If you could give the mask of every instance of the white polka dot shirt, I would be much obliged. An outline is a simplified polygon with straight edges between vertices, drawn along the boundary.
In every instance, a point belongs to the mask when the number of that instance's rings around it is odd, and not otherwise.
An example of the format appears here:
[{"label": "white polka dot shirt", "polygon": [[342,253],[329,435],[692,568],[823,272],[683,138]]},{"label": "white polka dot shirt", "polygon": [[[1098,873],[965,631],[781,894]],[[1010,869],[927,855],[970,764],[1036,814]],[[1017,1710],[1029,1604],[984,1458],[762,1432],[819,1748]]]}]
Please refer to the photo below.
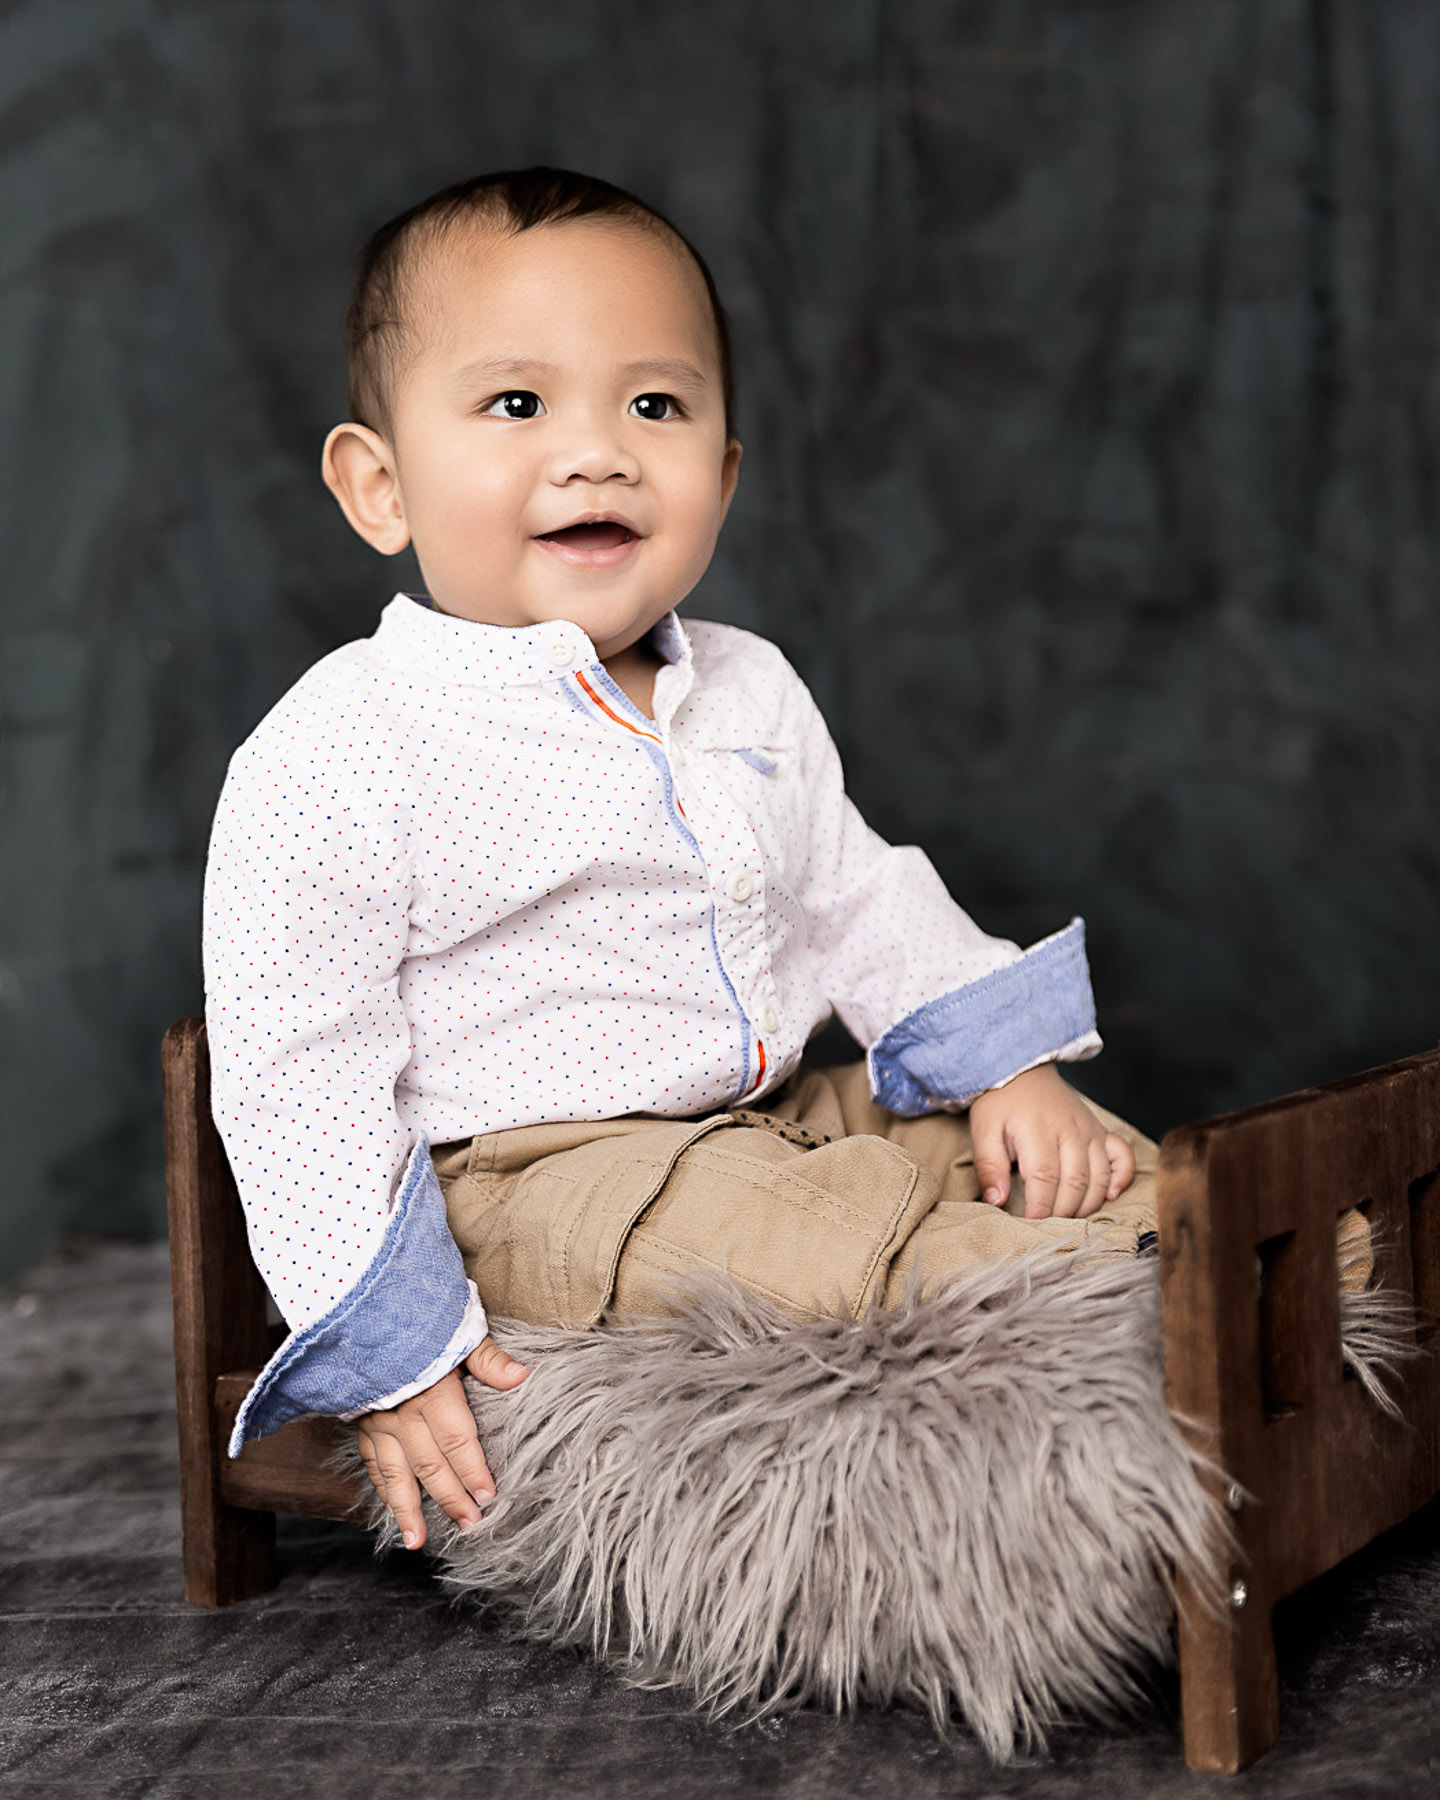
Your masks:
[{"label": "white polka dot shirt", "polygon": [[[219,804],[207,870],[204,951],[216,1113],[246,1210],[255,1257],[287,1319],[298,1329],[327,1319],[373,1266],[413,1147],[534,1122],[603,1119],[638,1111],[685,1117],[756,1097],[784,1079],[832,1008],[869,1052],[876,1095],[900,1112],[956,1104],[1038,1062],[1097,1050],[1080,922],[1028,952],[984,934],[951,899],[924,853],[880,841],[845,796],[838,753],[807,689],[776,648],[752,634],[715,623],[661,621],[653,720],[636,709],[606,674],[583,630],[565,621],[512,630],[449,617],[403,594],[388,603],[374,637],[343,646],[307,672],[234,756]],[[454,1352],[459,1317],[438,1349]]]}]

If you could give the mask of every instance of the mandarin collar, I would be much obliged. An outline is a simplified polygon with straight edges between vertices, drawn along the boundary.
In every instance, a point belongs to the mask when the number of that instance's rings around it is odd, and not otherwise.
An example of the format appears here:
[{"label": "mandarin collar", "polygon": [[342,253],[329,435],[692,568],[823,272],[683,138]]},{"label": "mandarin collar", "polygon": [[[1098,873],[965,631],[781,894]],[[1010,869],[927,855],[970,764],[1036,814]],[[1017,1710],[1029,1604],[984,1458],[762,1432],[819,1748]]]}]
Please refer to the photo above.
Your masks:
[{"label": "mandarin collar", "polygon": [[[455,617],[437,611],[426,596],[397,593],[384,608],[372,642],[388,661],[418,673],[471,685],[502,687],[555,681],[579,669],[603,671],[591,639],[581,626],[561,619],[524,627],[504,627]],[[672,610],[653,626],[650,640],[666,665],[682,678],[680,685],[687,688],[693,652],[683,625]]]}]

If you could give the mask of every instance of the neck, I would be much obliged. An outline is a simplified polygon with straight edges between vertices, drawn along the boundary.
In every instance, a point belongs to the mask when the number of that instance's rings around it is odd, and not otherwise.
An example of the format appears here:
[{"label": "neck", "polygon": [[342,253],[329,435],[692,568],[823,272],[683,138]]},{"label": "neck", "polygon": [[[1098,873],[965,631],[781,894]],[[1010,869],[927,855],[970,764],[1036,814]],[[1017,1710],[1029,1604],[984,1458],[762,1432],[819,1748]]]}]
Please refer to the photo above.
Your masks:
[{"label": "neck", "polygon": [[653,717],[653,694],[655,674],[662,665],[662,660],[651,645],[647,634],[645,638],[613,655],[602,659],[603,665],[613,681],[640,711],[649,717]]}]

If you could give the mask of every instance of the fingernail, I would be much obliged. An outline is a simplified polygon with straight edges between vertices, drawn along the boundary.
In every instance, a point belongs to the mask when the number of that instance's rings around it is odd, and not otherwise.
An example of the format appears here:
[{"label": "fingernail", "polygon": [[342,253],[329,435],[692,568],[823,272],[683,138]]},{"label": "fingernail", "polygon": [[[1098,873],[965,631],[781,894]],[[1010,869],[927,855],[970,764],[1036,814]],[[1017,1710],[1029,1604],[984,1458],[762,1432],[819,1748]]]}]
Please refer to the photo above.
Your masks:
[{"label": "fingernail", "polygon": [[415,1548],[419,1541],[418,1533],[412,1530],[408,1530],[403,1533],[405,1547],[410,1548]]},{"label": "fingernail", "polygon": [[493,1487],[482,1487],[475,1490],[475,1497],[478,1503],[482,1505],[488,1504],[495,1496],[495,1491]]},{"label": "fingernail", "polygon": [[989,1204],[994,1205],[999,1204],[1001,1200],[1001,1195],[1000,1190],[996,1187],[990,1187],[985,1190],[984,1198]]}]

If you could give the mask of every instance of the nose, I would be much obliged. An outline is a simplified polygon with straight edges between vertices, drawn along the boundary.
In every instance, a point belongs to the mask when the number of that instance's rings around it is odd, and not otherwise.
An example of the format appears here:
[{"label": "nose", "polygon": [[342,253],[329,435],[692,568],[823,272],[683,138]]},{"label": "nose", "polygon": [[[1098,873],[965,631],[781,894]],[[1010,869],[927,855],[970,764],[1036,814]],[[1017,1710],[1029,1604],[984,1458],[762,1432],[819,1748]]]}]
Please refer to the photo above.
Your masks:
[{"label": "nose", "polygon": [[554,450],[547,475],[552,484],[562,487],[576,480],[598,485],[613,481],[634,485],[641,478],[638,460],[625,444],[621,433],[606,420],[590,417],[576,422]]}]

